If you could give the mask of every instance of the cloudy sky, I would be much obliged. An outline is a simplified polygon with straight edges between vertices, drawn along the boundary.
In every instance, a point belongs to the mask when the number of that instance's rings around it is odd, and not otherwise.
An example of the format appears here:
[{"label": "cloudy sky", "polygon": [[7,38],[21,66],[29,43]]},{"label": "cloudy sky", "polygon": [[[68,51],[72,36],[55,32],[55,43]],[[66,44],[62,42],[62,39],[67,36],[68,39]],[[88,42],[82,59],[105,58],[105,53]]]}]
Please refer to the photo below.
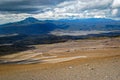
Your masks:
[{"label": "cloudy sky", "polygon": [[105,18],[120,19],[120,0],[0,0],[0,24],[2,24],[10,22],[18,21],[28,17],[33,17],[44,20],[45,19],[54,19],[71,18],[75,18],[73,19],[80,18]]}]

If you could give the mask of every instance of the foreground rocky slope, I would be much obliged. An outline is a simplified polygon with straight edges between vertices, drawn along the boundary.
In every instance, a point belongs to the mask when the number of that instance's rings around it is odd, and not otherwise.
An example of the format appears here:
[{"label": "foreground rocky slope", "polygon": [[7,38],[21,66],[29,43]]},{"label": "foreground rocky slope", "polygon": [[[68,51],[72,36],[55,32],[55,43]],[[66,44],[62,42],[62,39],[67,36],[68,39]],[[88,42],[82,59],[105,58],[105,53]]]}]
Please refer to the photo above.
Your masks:
[{"label": "foreground rocky slope", "polygon": [[120,38],[118,37],[116,38],[107,38],[91,39],[81,40],[71,41],[60,43],[50,44],[38,45],[34,45],[35,47],[35,49],[29,50],[22,52],[14,54],[1,56],[0,58],[1,62],[0,67],[0,80],[120,80]]}]

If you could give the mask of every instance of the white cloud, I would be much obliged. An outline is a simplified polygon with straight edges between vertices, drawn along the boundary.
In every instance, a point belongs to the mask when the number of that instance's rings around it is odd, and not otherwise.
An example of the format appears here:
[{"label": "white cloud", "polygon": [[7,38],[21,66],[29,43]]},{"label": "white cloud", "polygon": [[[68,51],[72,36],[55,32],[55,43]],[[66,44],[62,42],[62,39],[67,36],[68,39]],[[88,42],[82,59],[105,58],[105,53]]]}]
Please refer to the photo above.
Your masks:
[{"label": "white cloud", "polygon": [[112,15],[115,16],[116,16],[117,12],[118,14],[118,9],[113,9],[112,11]]},{"label": "white cloud", "polygon": [[0,14],[0,24],[9,23],[10,22],[14,22],[22,20],[27,17],[31,16],[31,14],[28,14],[24,13],[22,14]]},{"label": "white cloud", "polygon": [[120,0],[114,0],[112,6],[112,8],[120,8]]},{"label": "white cloud", "polygon": [[73,1],[67,1],[62,3],[58,5],[58,7],[63,8],[65,8],[67,12],[71,11],[74,12],[72,11],[78,12],[82,10],[83,12],[83,10],[94,9],[104,9],[108,7],[112,2],[112,0],[90,0],[86,2],[82,0],[75,0]]},{"label": "white cloud", "polygon": [[51,6],[43,6],[42,9],[43,7],[43,12],[41,12],[41,7],[39,12],[39,9],[38,12],[40,13],[34,14],[20,14],[22,13],[18,14],[1,14],[0,16],[0,20],[1,22],[0,23],[4,23],[9,22],[18,21],[30,16],[40,19],[55,19],[70,18],[119,18],[120,16],[120,1],[118,0],[68,0],[70,1],[65,1],[59,4]]},{"label": "white cloud", "polygon": [[92,17],[97,18],[99,17],[100,18],[104,17],[102,18],[110,16],[109,13],[110,15],[110,9],[109,9],[112,3],[112,0],[87,0],[87,2],[82,0],[73,0],[75,1],[71,0],[73,1],[66,1],[59,4],[51,10],[49,11],[47,11],[43,13],[41,13],[35,16],[35,17],[39,18],[43,17],[42,18],[52,19],[50,18],[54,19],[67,18],[72,18],[70,17],[75,18],[86,18],[90,17],[88,18]]},{"label": "white cloud", "polygon": [[111,13],[112,13],[111,17],[112,16],[118,19],[119,17],[120,19],[120,0],[114,0],[111,6],[112,8]]}]

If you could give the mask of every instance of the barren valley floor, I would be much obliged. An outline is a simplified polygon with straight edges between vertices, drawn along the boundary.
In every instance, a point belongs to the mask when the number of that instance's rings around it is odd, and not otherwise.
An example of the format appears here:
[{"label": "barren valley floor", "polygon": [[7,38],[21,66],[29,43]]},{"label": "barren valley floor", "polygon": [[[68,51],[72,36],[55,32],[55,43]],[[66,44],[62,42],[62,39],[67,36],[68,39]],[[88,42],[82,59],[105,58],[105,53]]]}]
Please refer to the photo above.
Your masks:
[{"label": "barren valley floor", "polygon": [[32,45],[35,46],[35,49],[25,51],[9,55],[0,56],[1,63],[0,66],[0,80],[120,80],[120,38],[118,37],[114,38],[111,38],[95,39],[77,40],[75,41],[69,41],[61,43],[50,44],[38,45]]}]

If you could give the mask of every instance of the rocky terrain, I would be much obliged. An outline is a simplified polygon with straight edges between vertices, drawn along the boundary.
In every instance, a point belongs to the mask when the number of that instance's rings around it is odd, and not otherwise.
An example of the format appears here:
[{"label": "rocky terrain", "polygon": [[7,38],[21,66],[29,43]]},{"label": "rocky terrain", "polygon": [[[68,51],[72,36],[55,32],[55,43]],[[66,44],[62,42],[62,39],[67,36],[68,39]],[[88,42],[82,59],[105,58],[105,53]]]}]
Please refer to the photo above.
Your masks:
[{"label": "rocky terrain", "polygon": [[118,37],[114,38],[98,38],[94,39],[76,40],[70,40],[66,42],[56,43],[52,44],[32,45],[36,48],[34,49],[27,50],[25,51],[19,52],[12,54],[0,56],[0,80],[120,80],[120,38]]}]

